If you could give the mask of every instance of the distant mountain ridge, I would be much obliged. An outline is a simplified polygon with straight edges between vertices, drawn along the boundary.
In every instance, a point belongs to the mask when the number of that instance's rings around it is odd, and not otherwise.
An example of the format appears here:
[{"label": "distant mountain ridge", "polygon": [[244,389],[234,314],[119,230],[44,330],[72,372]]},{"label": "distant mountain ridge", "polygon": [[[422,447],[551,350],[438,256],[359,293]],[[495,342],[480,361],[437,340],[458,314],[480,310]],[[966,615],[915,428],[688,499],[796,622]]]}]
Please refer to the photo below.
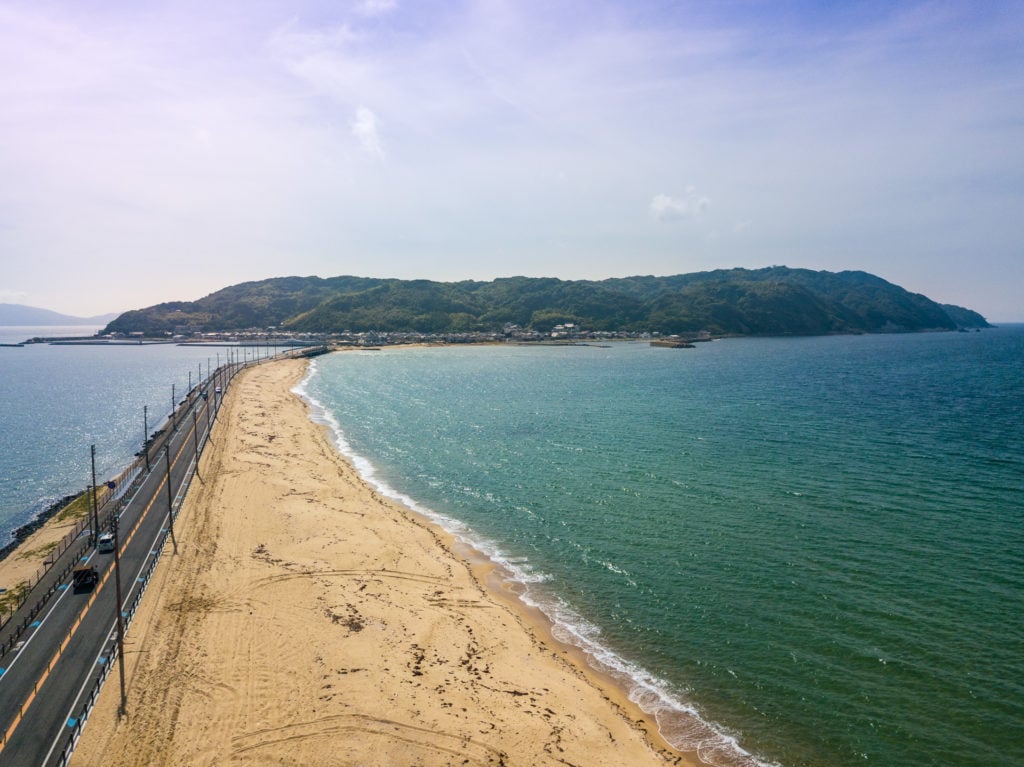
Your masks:
[{"label": "distant mountain ridge", "polygon": [[50,326],[73,325],[103,325],[120,316],[116,313],[110,313],[89,317],[80,317],[68,315],[46,309],[16,304],[0,303],[0,325],[7,326]]},{"label": "distant mountain ridge", "polygon": [[105,332],[137,333],[210,332],[272,327],[301,332],[412,332],[429,333],[496,332],[509,325],[545,332],[560,324],[573,323],[586,330],[678,333],[705,331],[718,335],[815,335],[837,333],[869,333],[989,327],[982,315],[961,307],[945,306],[862,271],[827,272],[776,266],[759,269],[728,269],[663,277],[641,276],[596,281],[517,277],[451,283],[344,276],[328,278],[294,276],[233,285],[193,302],[172,302],[126,312],[109,324]]}]

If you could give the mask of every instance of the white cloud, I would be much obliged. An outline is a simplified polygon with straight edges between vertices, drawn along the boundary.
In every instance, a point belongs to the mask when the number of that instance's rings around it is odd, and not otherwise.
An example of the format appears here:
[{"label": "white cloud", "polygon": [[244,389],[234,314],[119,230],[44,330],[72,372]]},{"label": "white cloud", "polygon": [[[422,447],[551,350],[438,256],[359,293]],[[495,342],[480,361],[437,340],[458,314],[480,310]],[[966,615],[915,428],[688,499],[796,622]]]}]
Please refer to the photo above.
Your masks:
[{"label": "white cloud", "polygon": [[710,200],[706,197],[698,194],[693,187],[688,187],[682,197],[674,197],[661,193],[654,196],[650,204],[650,210],[655,219],[659,221],[673,221],[691,217],[703,213],[710,204]]},{"label": "white cloud", "polygon": [[302,27],[297,19],[293,18],[273,32],[268,42],[270,51],[286,62],[300,61],[305,58],[333,50],[341,49],[357,41],[359,36],[345,23],[327,27],[311,29]]},{"label": "white cloud", "polygon": [[[1021,185],[1024,101],[1007,97],[1021,89],[1020,10],[912,0],[897,14],[883,8],[833,12],[826,4],[773,21],[770,36],[757,5],[715,4],[696,14],[690,4],[594,2],[582,15],[576,2],[407,3],[371,0],[207,4],[173,3],[129,15],[104,2],[81,14],[73,5],[0,2],[0,257],[3,287],[28,289],[34,301],[85,316],[107,310],[111,274],[140,306],[284,270],[331,274],[342,254],[351,273],[486,279],[506,270],[566,278],[673,272],[684,249],[690,269],[796,261],[817,268],[864,268],[923,291],[974,282],[976,292],[947,298],[1006,317],[1020,315],[1019,293],[1004,276],[1019,262]],[[141,249],[181,265],[182,283],[142,279],[132,265]],[[982,248],[994,279],[965,256]]]},{"label": "white cloud", "polygon": [[396,0],[364,0],[358,7],[358,12],[365,16],[378,16],[386,14],[394,10],[397,6]]},{"label": "white cloud", "polygon": [[0,303],[14,303],[19,304],[24,303],[28,296],[28,295],[25,291],[21,291],[6,289],[0,289]]},{"label": "white cloud", "polygon": [[351,125],[352,134],[359,142],[363,150],[378,160],[384,160],[383,145],[378,131],[376,115],[368,107],[361,105],[357,108],[355,118]]}]

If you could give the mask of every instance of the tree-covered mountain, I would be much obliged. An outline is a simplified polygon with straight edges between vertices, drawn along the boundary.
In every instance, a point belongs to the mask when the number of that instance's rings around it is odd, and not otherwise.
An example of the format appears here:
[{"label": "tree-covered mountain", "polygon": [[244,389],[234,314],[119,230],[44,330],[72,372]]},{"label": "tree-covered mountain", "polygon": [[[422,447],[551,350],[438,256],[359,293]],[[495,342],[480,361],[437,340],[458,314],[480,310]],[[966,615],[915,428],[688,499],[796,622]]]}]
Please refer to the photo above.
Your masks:
[{"label": "tree-covered mountain", "polygon": [[557,324],[572,323],[587,330],[680,333],[707,331],[716,335],[777,335],[942,330],[989,326],[981,315],[960,307],[942,305],[859,270],[834,273],[776,266],[757,270],[731,269],[663,277],[643,276],[592,281],[566,281],[553,278],[512,277],[488,281],[443,282],[350,277],[286,277],[239,284],[216,292],[194,302],[173,302],[124,313],[108,325],[105,332],[135,333],[206,332],[269,328],[315,333],[380,331],[438,333],[499,331],[508,324],[547,333]]},{"label": "tree-covered mountain", "polygon": [[989,323],[977,312],[961,307],[949,304],[941,304],[942,307],[958,326],[965,329],[990,327]]}]

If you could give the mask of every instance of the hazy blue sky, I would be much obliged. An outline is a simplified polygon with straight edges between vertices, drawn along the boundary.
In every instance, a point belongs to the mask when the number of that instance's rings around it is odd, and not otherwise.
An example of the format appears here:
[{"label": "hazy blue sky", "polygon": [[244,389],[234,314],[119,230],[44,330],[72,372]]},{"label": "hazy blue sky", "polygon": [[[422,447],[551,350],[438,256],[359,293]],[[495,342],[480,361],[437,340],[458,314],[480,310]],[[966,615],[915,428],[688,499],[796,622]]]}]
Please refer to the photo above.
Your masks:
[{"label": "hazy blue sky", "polygon": [[452,280],[517,275],[594,278],[774,265],[873,272],[914,292],[977,309],[993,321],[1024,320],[1024,2],[663,2],[483,1],[179,2],[0,0],[0,299],[82,315],[195,299],[233,283],[284,275],[351,275]]}]

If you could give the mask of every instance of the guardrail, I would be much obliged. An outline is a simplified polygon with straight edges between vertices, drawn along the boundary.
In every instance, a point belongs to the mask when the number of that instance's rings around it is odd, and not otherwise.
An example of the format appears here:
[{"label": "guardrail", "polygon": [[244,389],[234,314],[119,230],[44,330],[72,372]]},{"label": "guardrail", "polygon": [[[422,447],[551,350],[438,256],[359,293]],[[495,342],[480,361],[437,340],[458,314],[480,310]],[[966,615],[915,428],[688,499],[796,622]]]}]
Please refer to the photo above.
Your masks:
[{"label": "guardrail", "polygon": [[[22,635],[33,621],[77,563],[93,544],[92,540],[79,540],[87,530],[91,531],[92,521],[88,519],[81,522],[59,542],[54,552],[34,575],[28,587],[24,589],[13,608],[0,624],[0,629],[5,628],[13,617],[32,599],[36,600],[29,612],[22,616],[21,622],[9,639],[0,643],[0,659],[16,646]],[[109,490],[99,510],[100,530],[108,529],[113,515],[119,514],[130,501],[144,477],[141,472],[135,475],[130,490],[115,495]],[[63,559],[65,562],[61,571],[44,592],[39,593],[37,589],[40,583]],[[78,542],[78,551],[66,560],[64,555]],[[130,466],[120,477],[131,472]]]},{"label": "guardrail", "polygon": [[[26,604],[36,600],[28,615],[22,616],[13,636],[0,644],[0,659],[15,646],[26,629],[57,589],[52,585],[40,593],[38,587],[58,563],[65,562],[58,579],[64,579],[91,544],[81,540],[86,531],[92,532],[93,520],[88,517],[78,522],[57,544],[31,578],[21,586],[17,598],[9,602],[9,607],[0,618],[0,630],[4,629]],[[130,502],[148,474],[144,468],[147,464],[144,455],[135,459],[112,479],[114,488],[105,483],[96,487],[98,529],[95,534],[108,529],[113,516],[120,513]],[[187,411],[201,393],[215,385],[226,386],[239,370],[254,364],[259,364],[260,360],[239,363],[229,363],[219,368],[185,394],[181,406],[175,409],[146,442],[144,449],[150,456],[157,454],[180,420],[178,410]],[[306,349],[281,352],[275,358],[302,356]],[[66,561],[65,554],[77,545],[79,550]]]},{"label": "guardrail", "polygon": [[[0,619],[0,629],[4,628],[32,597],[38,599],[30,618],[21,620],[26,627],[54,592],[54,588],[48,588],[41,599],[34,592],[40,583],[84,534],[87,530],[92,532],[92,520],[88,516],[76,524],[57,544],[30,579],[20,584],[17,598],[8,602]],[[147,464],[144,453],[142,457],[137,457],[123,470],[112,478],[114,489],[105,483],[95,488],[99,531],[109,529],[111,517],[119,513],[128,504],[147,475],[144,468]],[[331,351],[325,344],[282,351],[273,356],[240,363],[229,363],[222,366],[186,393],[182,401],[185,410],[192,406],[196,397],[218,381],[229,382],[240,369],[274,359],[313,357]],[[147,439],[144,448],[150,455],[157,453],[178,420],[177,408]],[[0,644],[0,658],[13,647],[23,631],[24,627],[18,629],[18,636]],[[71,559],[76,561],[88,548],[88,542],[82,542],[79,553]],[[65,566],[60,578],[67,576],[69,568]]]},{"label": "guardrail", "polygon": [[[0,658],[17,647],[19,639],[53,595],[62,588],[66,577],[92,545],[92,541],[82,541],[79,551],[69,558],[61,571],[44,593],[34,594],[35,588],[82,535],[91,522],[85,520],[63,539],[54,553],[36,575],[33,586],[27,589],[15,613],[32,597],[36,602],[7,642],[0,644]],[[62,767],[67,764],[100,691],[118,655],[112,631],[105,640],[106,649],[101,655],[101,666],[78,716],[68,722],[71,729],[56,763]],[[145,460],[138,458],[117,476],[131,483],[127,489],[115,482],[116,491],[108,488],[99,507],[100,530],[109,528],[111,519],[130,503],[147,475],[142,469]],[[131,603],[122,613],[125,631],[133,618],[166,546],[169,530],[165,529],[161,534],[143,574],[138,577],[139,584]],[[199,458],[209,441],[212,422],[208,426],[172,501],[170,512],[172,519],[178,516],[191,482],[197,472]],[[216,380],[220,380],[225,388],[239,371],[272,358],[229,364],[189,392],[184,401],[186,410],[192,406],[195,394],[207,388]],[[330,351],[325,345],[281,352],[275,358],[313,357]],[[55,657],[59,657],[65,648],[63,643]],[[174,412],[167,419],[174,424]],[[152,450],[148,439],[145,450]],[[165,433],[162,439],[167,440],[171,434]]]},{"label": "guardrail", "polygon": [[[84,519],[79,520],[69,532],[55,544],[53,549],[48,553],[44,562],[27,581],[22,582],[21,594],[16,602],[11,602],[4,610],[5,615],[0,615],[0,629],[14,615],[29,598],[30,593],[56,564],[66,551],[74,545],[84,532],[92,530],[91,510]],[[109,513],[107,505],[116,492],[104,484],[101,488],[97,488],[97,506],[105,518]],[[117,486],[118,496],[124,495],[121,485],[125,477],[141,470],[142,460],[138,459],[113,479]],[[15,555],[17,548],[10,550],[9,555]],[[89,494],[90,488],[84,492]]]},{"label": "guardrail", "polygon": [[[104,661],[98,674],[93,683],[77,717],[72,717],[74,723],[56,762],[59,767],[65,767],[70,759],[71,755],[79,740],[84,727],[105,681],[118,657],[118,652],[116,638],[111,634],[106,639],[107,650],[102,653],[101,657]],[[140,585],[129,607],[121,613],[126,632],[135,615],[155,569],[166,547],[169,531],[165,530],[153,550],[154,554],[151,558],[143,574],[139,577]],[[180,501],[177,508],[172,511],[172,516],[177,517],[181,507]],[[190,476],[194,475],[195,461],[190,468]]]},{"label": "guardrail", "polygon": [[[116,640],[111,633],[104,642],[108,645],[108,650],[100,656],[106,659],[90,690],[88,697],[83,703],[79,716],[73,717],[74,723],[56,763],[57,767],[66,767],[79,740],[84,726],[114,662],[118,657]],[[166,547],[169,531],[164,529],[154,550],[154,554],[140,579],[141,583],[129,607],[121,613],[124,623],[124,630],[127,631],[149,584],[153,573]],[[210,434],[208,429],[199,446],[199,450],[188,467],[172,503],[171,516],[177,518],[192,480],[197,472],[199,457],[209,440]],[[314,356],[303,354],[290,354],[290,356]],[[259,362],[243,364],[242,368],[246,367]],[[234,371],[228,381],[235,375]]]}]

